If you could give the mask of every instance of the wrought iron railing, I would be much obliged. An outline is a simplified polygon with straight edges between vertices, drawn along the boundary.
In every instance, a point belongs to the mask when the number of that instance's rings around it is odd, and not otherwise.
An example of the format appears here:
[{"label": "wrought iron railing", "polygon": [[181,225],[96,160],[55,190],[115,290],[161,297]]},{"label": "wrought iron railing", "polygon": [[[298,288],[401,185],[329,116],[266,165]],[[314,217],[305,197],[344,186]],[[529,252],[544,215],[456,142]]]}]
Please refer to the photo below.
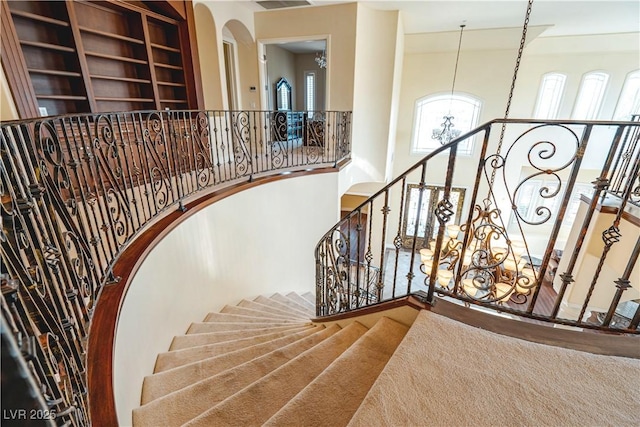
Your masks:
[{"label": "wrought iron railing", "polygon": [[[640,218],[631,204],[638,194],[639,148],[640,122],[602,122],[494,120],[435,150],[399,176],[346,216],[321,239],[316,249],[317,315],[326,316],[417,293],[432,303],[435,295],[472,306],[480,306],[515,316],[584,328],[636,333],[640,317],[637,301],[640,295],[638,260],[640,249]],[[379,268],[377,284],[361,279],[367,269],[352,269],[353,264]],[[474,143],[474,157],[456,155],[460,143]],[[377,295],[372,302],[361,295]],[[365,251],[352,251],[363,246]]]},{"label": "wrought iron railing", "polygon": [[101,288],[116,281],[111,269],[119,256],[144,228],[166,213],[183,208],[189,198],[226,185],[291,170],[334,166],[350,157],[351,112],[316,112],[311,118],[308,113],[256,111],[151,111],[88,115],[72,115],[2,123],[1,143],[2,259],[2,313],[26,360],[58,425],[88,425],[85,347],[89,325]]}]

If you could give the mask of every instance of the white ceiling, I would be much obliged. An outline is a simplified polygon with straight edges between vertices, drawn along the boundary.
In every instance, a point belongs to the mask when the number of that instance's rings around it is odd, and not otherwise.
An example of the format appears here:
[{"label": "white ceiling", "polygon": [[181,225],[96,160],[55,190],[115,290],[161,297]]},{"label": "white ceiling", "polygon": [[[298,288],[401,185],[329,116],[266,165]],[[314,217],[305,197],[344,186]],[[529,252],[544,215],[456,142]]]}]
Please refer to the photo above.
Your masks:
[{"label": "white ceiling", "polygon": [[[438,33],[458,32],[461,24],[465,23],[465,43],[469,43],[468,37],[478,30],[497,29],[514,33],[515,37],[509,36],[509,40],[513,38],[517,43],[524,20],[527,4],[527,0],[438,0],[384,1],[373,0],[360,2],[369,7],[382,10],[400,10],[406,34],[418,35],[423,34],[429,39],[438,40]],[[529,26],[539,28],[533,31],[528,40],[538,37],[568,36],[575,35],[628,33],[640,33],[640,0],[534,0]],[[303,43],[287,44],[280,46],[296,53],[322,51],[322,43]],[[314,6],[318,6],[350,2],[347,0],[307,0]],[[254,10],[265,10],[253,2],[245,3]],[[483,31],[479,31],[476,35],[481,36]],[[448,38],[457,40],[457,36]]]},{"label": "white ceiling", "polygon": [[[425,0],[403,1],[383,1],[373,0],[360,2],[374,9],[387,10],[400,10],[406,34],[455,31],[464,20],[469,30],[517,27],[522,27],[527,4],[527,0]],[[640,32],[640,1],[636,0],[535,0],[533,5],[530,25],[543,26],[552,26],[543,36],[554,36]],[[349,0],[307,0],[311,5],[318,6],[352,2]],[[253,1],[244,3],[254,10],[265,10]]]}]

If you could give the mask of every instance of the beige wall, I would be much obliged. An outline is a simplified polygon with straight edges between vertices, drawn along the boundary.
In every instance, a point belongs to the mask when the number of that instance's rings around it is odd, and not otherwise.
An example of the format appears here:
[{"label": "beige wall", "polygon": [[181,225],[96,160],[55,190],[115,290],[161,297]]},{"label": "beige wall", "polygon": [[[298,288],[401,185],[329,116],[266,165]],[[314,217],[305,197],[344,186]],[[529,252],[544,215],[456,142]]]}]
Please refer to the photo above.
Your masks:
[{"label": "beige wall", "polygon": [[[593,37],[572,37],[570,43],[564,38],[544,38],[531,41],[524,53],[514,95],[510,118],[528,118],[532,115],[541,78],[546,72],[555,71],[567,74],[567,84],[559,118],[569,118],[582,76],[586,71],[603,70],[611,75],[600,117],[604,120],[610,120],[627,72],[637,69],[640,63],[640,54],[627,35],[603,36],[605,42],[596,42]],[[450,92],[455,58],[455,44],[451,44],[450,51],[405,53],[404,60],[394,163],[394,176],[398,176],[423,156],[410,154],[415,104],[418,99],[427,95]],[[483,123],[495,118],[503,117],[517,53],[515,49],[485,50],[465,50],[463,40],[455,91],[471,94],[483,101],[479,123]],[[476,144],[475,156],[461,157],[456,164],[455,184],[470,189],[475,180],[480,144]],[[602,138],[593,137],[581,168],[587,170],[600,168],[610,137]],[[426,183],[438,185],[443,184],[446,168],[446,155],[440,155],[435,162],[430,163],[426,178]],[[507,182],[518,183],[522,175],[522,166],[508,168],[506,175]],[[510,212],[510,203],[505,191],[498,189],[497,197],[503,212]],[[426,42],[425,35],[405,35],[405,44],[414,46],[414,37]],[[481,35],[482,31],[476,31],[464,37],[490,39],[490,35]],[[399,190],[392,193],[393,206],[399,206]],[[535,252],[544,251],[544,239],[540,238]],[[516,151],[512,156],[526,159],[526,153]],[[602,51],[603,47],[610,44],[617,47],[611,51]],[[411,177],[407,182],[419,182],[419,174]],[[397,214],[391,213],[390,221],[397,221]],[[589,176],[583,182],[589,182],[597,177]],[[568,147],[559,147],[559,152],[568,151]],[[557,43],[564,48],[565,52],[560,52]],[[451,33],[451,37],[457,37],[457,33]],[[440,33],[432,37],[443,37]]]},{"label": "beige wall", "polygon": [[295,111],[301,109],[300,104],[297,103],[297,89],[296,80],[297,76],[296,69],[296,55],[289,51],[281,48],[275,44],[265,45],[265,49],[268,60],[267,65],[269,85],[268,90],[268,100],[267,105],[269,110],[276,110],[275,97],[275,85],[282,77],[286,78],[289,83],[292,87],[292,103],[291,110]]},{"label": "beige wall", "polygon": [[[257,53],[255,44],[253,12],[239,2],[225,1],[213,1],[193,0],[196,19],[196,30],[201,67],[202,81],[206,109],[228,109],[226,90],[226,79],[224,70],[223,43],[223,28],[230,22],[229,28],[238,44],[238,68],[240,72],[238,84],[239,98],[242,108],[251,109],[252,104],[259,105],[259,90],[250,93],[249,87],[253,86],[258,87]],[[215,27],[213,31],[208,24],[210,20],[207,11],[211,14]]]},{"label": "beige wall", "polygon": [[4,69],[0,69],[0,120],[5,121],[18,119],[18,114],[5,76]]},{"label": "beige wall", "polygon": [[117,326],[114,361],[114,387],[119,425],[131,425],[131,410],[139,406],[143,377],[152,373],[157,353],[167,351],[173,336],[185,333],[190,323],[201,320],[209,312],[219,311],[225,304],[235,304],[244,298],[252,299],[259,295],[292,291],[315,292],[315,271],[314,248],[320,238],[338,219],[337,173],[330,173],[279,181],[250,189],[223,200],[196,214],[174,230],[152,250],[133,279],[122,308]]},{"label": "beige wall", "polygon": [[315,54],[311,53],[312,54],[301,54],[295,55],[296,67],[296,81],[298,82],[297,87],[296,101],[297,108],[301,111],[305,111],[305,96],[304,91],[305,71],[314,71],[316,75],[316,81],[315,110],[321,111],[326,110],[325,96],[326,92],[326,70],[319,67],[315,61]]},{"label": "beige wall", "polygon": [[269,43],[274,40],[297,39],[304,38],[323,39],[330,35],[327,44],[328,65],[327,74],[327,84],[329,91],[326,109],[334,110],[353,110],[353,86],[355,59],[355,48],[357,3],[346,4],[321,6],[312,8],[298,8],[264,11],[255,13],[255,35],[258,42]]}]

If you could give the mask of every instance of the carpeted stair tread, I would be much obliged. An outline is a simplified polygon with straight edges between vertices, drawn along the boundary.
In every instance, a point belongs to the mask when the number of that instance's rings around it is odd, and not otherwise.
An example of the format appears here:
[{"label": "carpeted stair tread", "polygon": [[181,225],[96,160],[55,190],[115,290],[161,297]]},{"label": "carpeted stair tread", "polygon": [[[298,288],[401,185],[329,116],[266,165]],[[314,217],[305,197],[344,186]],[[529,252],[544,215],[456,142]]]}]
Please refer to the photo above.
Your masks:
[{"label": "carpeted stair tread", "polygon": [[268,297],[271,299],[282,303],[296,309],[301,310],[308,312],[313,311],[313,310],[308,307],[309,306],[299,304],[299,303],[286,296],[278,293],[276,293]]},{"label": "carpeted stair tread", "polygon": [[308,317],[313,317],[315,314],[315,310],[309,310],[305,308],[299,307],[293,307],[284,303],[275,300],[268,297],[262,296],[258,296],[252,301],[264,304],[266,304],[272,307],[298,314]]},{"label": "carpeted stair tread", "polygon": [[272,322],[258,323],[236,322],[228,322],[220,321],[218,322],[195,322],[191,324],[186,333],[187,334],[194,334],[215,332],[230,331],[261,328],[272,328],[281,327],[285,329],[298,326],[311,324],[311,322],[297,323],[288,323]]},{"label": "carpeted stair tread", "polygon": [[193,347],[206,345],[263,335],[276,332],[285,332],[283,331],[296,332],[314,327],[308,323],[307,325],[302,325],[282,328],[278,327],[272,328],[260,328],[232,331],[227,331],[207,333],[191,334],[183,335],[174,337],[170,346],[169,351],[178,350]]},{"label": "carpeted stair tread", "polygon": [[244,307],[276,314],[293,316],[294,317],[306,320],[309,320],[310,316],[306,314],[300,313],[296,311],[288,309],[281,309],[276,307],[272,305],[267,305],[259,302],[248,300],[243,300],[238,303],[238,307]]},{"label": "carpeted stair tread", "polygon": [[294,292],[291,292],[285,295],[285,296],[305,307],[312,310],[315,308],[315,305],[313,304],[305,298],[298,294]]},{"label": "carpeted stair tread", "polygon": [[314,309],[315,309],[316,300],[316,296],[311,292],[305,292],[307,293],[303,293],[301,296],[311,303]]},{"label": "carpeted stair tread", "polygon": [[265,423],[266,426],[318,426],[346,426],[360,405],[378,376],[404,337],[409,328],[399,322],[383,317],[366,333],[339,357],[312,382]]},{"label": "carpeted stair tread", "polygon": [[311,351],[316,347],[327,341],[340,341],[333,338],[341,332],[339,325],[335,325],[262,356],[222,372],[148,403],[134,410],[134,426],[168,426],[181,425],[237,392],[291,361]]},{"label": "carpeted stair tread", "polygon": [[221,355],[191,363],[145,377],[143,387],[141,403],[144,404],[194,383],[264,355],[315,334],[323,331],[326,327],[318,325],[310,329],[267,342],[258,344]]},{"label": "carpeted stair tread", "polygon": [[213,344],[205,345],[172,351],[160,353],[157,358],[154,372],[161,372],[182,365],[233,351],[263,342],[274,340],[296,332],[287,330],[287,331],[274,332],[262,335],[239,339]]},{"label": "carpeted stair tread", "polygon": [[249,426],[260,425],[266,421],[315,378],[350,346],[368,330],[359,322],[354,322],[332,336],[265,376],[231,396],[184,425],[191,426]]},{"label": "carpeted stair tread", "polygon": [[302,320],[296,320],[276,318],[271,317],[242,315],[238,314],[217,313],[208,313],[203,322],[218,322],[222,321],[227,322],[234,322],[257,323],[275,322],[286,323],[298,323]]},{"label": "carpeted stair tread", "polygon": [[267,318],[271,318],[275,320],[285,320],[302,321],[309,320],[306,318],[302,318],[291,315],[283,315],[254,309],[245,307],[234,306],[226,305],[220,311],[220,313],[233,314],[243,315],[255,317]]},{"label": "carpeted stair tread", "polygon": [[449,426],[532,425],[565,426],[640,425],[640,360],[620,357],[598,355],[525,341],[487,331],[423,310],[418,315],[413,325],[384,369],[350,422],[349,426],[396,426],[400,425]]}]

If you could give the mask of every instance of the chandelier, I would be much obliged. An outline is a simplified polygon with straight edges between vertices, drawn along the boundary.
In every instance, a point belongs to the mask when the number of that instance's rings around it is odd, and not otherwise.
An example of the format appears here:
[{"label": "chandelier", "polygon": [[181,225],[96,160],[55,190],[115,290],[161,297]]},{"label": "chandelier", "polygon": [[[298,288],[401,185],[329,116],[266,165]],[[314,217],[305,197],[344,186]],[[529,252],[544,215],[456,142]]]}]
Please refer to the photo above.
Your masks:
[{"label": "chandelier", "polygon": [[327,62],[325,50],[324,49],[322,53],[319,53],[321,52],[316,53],[315,61],[321,69],[322,68],[326,68],[327,66]]},{"label": "chandelier", "polygon": [[451,101],[452,101],[454,92],[461,46],[463,32],[465,25],[461,23],[460,28],[459,42],[458,46],[455,65],[450,99],[449,102],[449,113],[443,117],[444,122],[441,124],[441,128],[435,128],[432,132],[432,139],[439,141],[441,145],[446,145],[461,134],[461,131],[457,129],[453,129],[454,127],[453,121],[454,117],[451,113]]},{"label": "chandelier", "polygon": [[[488,181],[489,187],[487,196],[482,203],[475,205],[469,222],[461,225],[449,223],[452,204],[450,200],[450,190],[445,190],[444,198],[439,204],[436,214],[441,228],[447,231],[420,251],[421,263],[420,270],[426,275],[425,284],[429,281],[436,284],[444,293],[450,292],[457,295],[462,295],[472,300],[503,304],[510,301],[522,305],[539,283],[540,275],[524,238],[513,239],[508,233],[495,199],[493,188],[496,172],[499,166],[506,125],[506,120],[502,127],[493,161],[487,163],[492,170]],[[505,121],[508,117],[526,36],[533,0],[529,0],[524,22],[523,31],[505,112]],[[453,116],[449,114],[444,117],[443,129],[434,129],[433,137],[445,145],[457,136],[452,123]],[[458,59],[456,59],[452,90],[455,86]],[[464,25],[461,25],[458,58]]]}]

